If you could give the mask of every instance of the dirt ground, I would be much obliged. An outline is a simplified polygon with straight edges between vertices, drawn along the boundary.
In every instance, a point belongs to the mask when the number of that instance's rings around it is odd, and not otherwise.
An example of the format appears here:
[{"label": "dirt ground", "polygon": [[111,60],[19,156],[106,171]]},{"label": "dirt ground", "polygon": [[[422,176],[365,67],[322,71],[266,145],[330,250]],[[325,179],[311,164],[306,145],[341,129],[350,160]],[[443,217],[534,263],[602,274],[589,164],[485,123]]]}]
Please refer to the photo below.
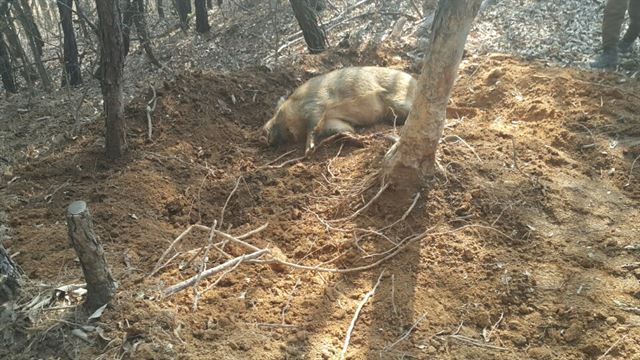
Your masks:
[{"label": "dirt ground", "polygon": [[[389,188],[359,216],[350,217],[379,191],[379,183],[371,182],[390,143],[383,135],[394,131],[387,125],[361,132],[364,147],[338,142],[326,144],[310,159],[280,167],[273,166],[303,153],[299,145],[270,149],[257,142],[258,129],[271,114],[277,98],[313,75],[342,65],[374,63],[415,72],[401,50],[386,46],[363,52],[340,50],[304,59],[300,68],[270,72],[260,68],[228,73],[197,71],[183,74],[159,88],[152,141],[146,141],[146,103],[151,97],[150,91],[136,98],[127,108],[130,153],[115,165],[103,159],[102,123],[94,123],[83,135],[60,142],[55,151],[33,159],[4,178],[0,186],[13,235],[5,244],[33,282],[46,286],[82,283],[81,269],[67,239],[64,212],[71,200],[87,200],[119,288],[117,297],[89,332],[89,343],[70,334],[87,319],[75,307],[79,299],[64,295],[6,340],[14,345],[0,350],[0,355],[15,358],[250,359],[337,359],[358,304],[381,277],[375,293],[363,307],[352,333],[347,359],[599,359],[640,359],[640,270],[628,265],[640,261],[640,162],[632,163],[640,154],[640,84],[619,75],[549,67],[499,54],[465,59],[453,94],[439,157],[441,173],[417,195]],[[179,254],[155,275],[149,276],[164,250],[191,224],[214,224],[237,236],[267,223],[267,228],[245,240],[294,263],[342,270],[375,263],[412,235],[425,233],[384,262],[366,271],[343,273],[297,270],[286,267],[244,263],[221,278],[201,279],[200,290],[218,280],[218,284],[200,295],[196,311],[191,287],[171,297],[161,298],[160,290],[196,274],[203,257],[193,251],[207,244],[207,232],[194,229],[169,255]],[[237,257],[246,251],[229,245],[226,252]],[[211,253],[210,266],[225,260]]]}]

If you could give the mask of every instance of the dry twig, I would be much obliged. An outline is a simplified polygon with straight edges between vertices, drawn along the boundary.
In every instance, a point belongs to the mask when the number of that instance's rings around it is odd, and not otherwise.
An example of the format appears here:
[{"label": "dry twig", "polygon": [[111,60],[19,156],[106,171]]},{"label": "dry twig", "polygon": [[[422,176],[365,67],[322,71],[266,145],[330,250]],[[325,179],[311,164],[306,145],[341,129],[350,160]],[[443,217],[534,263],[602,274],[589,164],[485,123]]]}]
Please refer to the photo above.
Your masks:
[{"label": "dry twig", "polygon": [[204,271],[200,274],[194,276],[186,280],[179,283],[166,288],[162,292],[164,297],[171,296],[187,287],[191,286],[195,283],[197,279],[202,278],[206,278],[214,274],[232,267],[236,265],[236,263],[241,262],[245,260],[257,258],[269,252],[269,249],[262,249],[247,255],[243,255],[239,257],[229,260],[224,263]]},{"label": "dry twig", "polygon": [[384,350],[387,351],[389,350],[402,341],[409,337],[409,336],[421,321],[426,317],[427,313],[425,312],[405,333],[393,343],[385,347]]},{"label": "dry twig", "polygon": [[153,95],[152,99],[148,102],[147,101],[146,111],[147,119],[148,131],[147,136],[148,134],[148,140],[151,141],[152,137],[152,124],[151,115],[154,111],[156,107],[157,100],[157,96],[155,88],[151,84],[150,87],[152,89]]},{"label": "dry twig", "polygon": [[239,176],[237,180],[233,189],[227,198],[223,207],[221,211],[220,220],[218,226],[219,227],[221,227],[223,223],[224,217],[224,213],[229,202],[232,196],[233,196],[237,189],[242,178],[242,176]]},{"label": "dry twig", "polygon": [[638,155],[634,160],[632,163],[629,174],[628,180],[626,184],[623,186],[625,187],[629,186],[631,184],[631,180],[634,167],[637,160],[640,159],[640,155]]},{"label": "dry twig", "polygon": [[349,327],[347,333],[341,353],[340,358],[341,360],[344,359],[347,352],[351,336],[355,326],[357,320],[362,309],[367,302],[371,296],[373,296],[379,285],[383,276],[384,272],[383,270],[379,276],[376,283],[372,289],[367,293],[365,295],[359,304],[353,317]]},{"label": "dry twig", "polygon": [[349,216],[339,219],[332,220],[328,220],[330,223],[346,221],[353,219],[356,217],[365,210],[377,199],[381,196],[384,191],[388,188],[390,184],[386,182],[380,189],[372,199],[359,209]]}]

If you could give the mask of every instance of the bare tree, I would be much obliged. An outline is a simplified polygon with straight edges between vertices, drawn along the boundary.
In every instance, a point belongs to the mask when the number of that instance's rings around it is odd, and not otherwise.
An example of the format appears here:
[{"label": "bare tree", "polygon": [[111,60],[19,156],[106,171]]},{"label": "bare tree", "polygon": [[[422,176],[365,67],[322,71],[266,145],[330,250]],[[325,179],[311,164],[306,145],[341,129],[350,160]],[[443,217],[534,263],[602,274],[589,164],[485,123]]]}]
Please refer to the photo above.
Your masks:
[{"label": "bare tree", "polygon": [[3,31],[7,26],[8,1],[6,0],[0,0],[0,77],[4,87],[7,92],[16,92],[17,89],[13,75],[9,51],[8,47],[3,36]]},{"label": "bare tree", "polygon": [[314,54],[324,51],[327,47],[326,35],[325,34],[318,24],[317,15],[315,10],[311,8],[307,0],[289,0],[294,12],[297,21],[303,33],[304,38],[310,53]]},{"label": "bare tree", "polygon": [[388,152],[385,161],[385,177],[393,183],[411,187],[416,186],[435,173],[437,145],[443,133],[446,109],[457,74],[459,64],[462,58],[465,43],[473,21],[483,0],[439,0],[432,27],[430,46],[426,54],[421,74],[419,78],[413,107],[402,130],[400,139]]},{"label": "bare tree", "polygon": [[164,19],[165,16],[164,11],[163,0],[156,0],[156,4],[158,15],[160,19]]},{"label": "bare tree", "polygon": [[6,38],[9,52],[14,61],[20,59],[22,63],[22,74],[27,84],[31,87],[37,78],[37,74],[34,69],[21,43],[13,22],[7,22],[4,31]]},{"label": "bare tree", "polygon": [[59,10],[63,34],[64,71],[62,79],[62,87],[68,84],[73,86],[81,84],[82,82],[75,32],[73,27],[72,16],[72,12],[73,0],[57,0],[57,4]]},{"label": "bare tree", "polygon": [[14,1],[13,3],[16,14],[25,31],[29,46],[33,55],[35,65],[42,83],[42,86],[45,91],[50,91],[52,88],[51,80],[42,61],[42,48],[44,44],[39,31],[33,19],[32,11],[25,0],[20,1]]},{"label": "bare tree", "polygon": [[204,33],[209,31],[210,27],[208,20],[207,4],[206,0],[195,0],[195,4],[196,26],[196,31],[200,33]]},{"label": "bare tree", "polygon": [[175,2],[176,10],[178,13],[180,21],[180,25],[183,31],[187,30],[189,26],[188,21],[189,19],[188,15],[192,12],[190,0],[174,0]]},{"label": "bare tree", "polygon": [[1,33],[0,34],[0,76],[4,89],[8,92],[14,93],[18,91],[13,76],[10,58],[7,46]]},{"label": "bare tree", "polygon": [[116,159],[122,156],[126,150],[125,123],[123,112],[123,85],[124,47],[122,29],[120,5],[118,0],[96,0],[96,4],[99,21],[99,32],[101,60],[101,85],[104,102],[104,108],[106,115],[106,154],[109,159]]},{"label": "bare tree", "polygon": [[152,49],[150,37],[147,29],[145,11],[144,4],[144,0],[133,0],[132,8],[134,13],[133,18],[136,26],[136,30],[142,46],[151,62],[157,67],[161,68],[162,66],[155,56]]}]

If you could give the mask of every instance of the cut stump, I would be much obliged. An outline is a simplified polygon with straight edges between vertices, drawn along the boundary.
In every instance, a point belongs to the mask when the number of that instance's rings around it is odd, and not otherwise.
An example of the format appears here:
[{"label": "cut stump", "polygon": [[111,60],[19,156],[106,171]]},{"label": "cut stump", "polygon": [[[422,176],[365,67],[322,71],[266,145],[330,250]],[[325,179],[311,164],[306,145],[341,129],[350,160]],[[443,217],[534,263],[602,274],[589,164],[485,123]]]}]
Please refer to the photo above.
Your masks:
[{"label": "cut stump", "polygon": [[87,296],[85,304],[86,308],[91,312],[108,303],[114,297],[117,285],[110,271],[104,255],[104,250],[102,245],[94,232],[92,221],[87,204],[83,201],[74,201],[67,209],[67,222],[69,238],[79,258],[87,285]]}]

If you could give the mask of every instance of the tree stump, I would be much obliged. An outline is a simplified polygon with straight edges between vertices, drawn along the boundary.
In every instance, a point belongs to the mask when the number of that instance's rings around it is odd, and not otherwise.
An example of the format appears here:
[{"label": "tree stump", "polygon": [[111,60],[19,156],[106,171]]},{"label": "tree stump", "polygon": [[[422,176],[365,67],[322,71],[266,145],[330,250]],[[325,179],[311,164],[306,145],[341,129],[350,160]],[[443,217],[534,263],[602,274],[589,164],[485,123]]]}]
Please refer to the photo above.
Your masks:
[{"label": "tree stump", "polygon": [[110,271],[104,255],[104,250],[93,230],[92,220],[87,205],[84,201],[76,201],[68,206],[66,215],[69,237],[71,242],[79,258],[87,285],[87,297],[85,305],[89,311],[93,311],[110,301],[115,294],[117,285]]}]

